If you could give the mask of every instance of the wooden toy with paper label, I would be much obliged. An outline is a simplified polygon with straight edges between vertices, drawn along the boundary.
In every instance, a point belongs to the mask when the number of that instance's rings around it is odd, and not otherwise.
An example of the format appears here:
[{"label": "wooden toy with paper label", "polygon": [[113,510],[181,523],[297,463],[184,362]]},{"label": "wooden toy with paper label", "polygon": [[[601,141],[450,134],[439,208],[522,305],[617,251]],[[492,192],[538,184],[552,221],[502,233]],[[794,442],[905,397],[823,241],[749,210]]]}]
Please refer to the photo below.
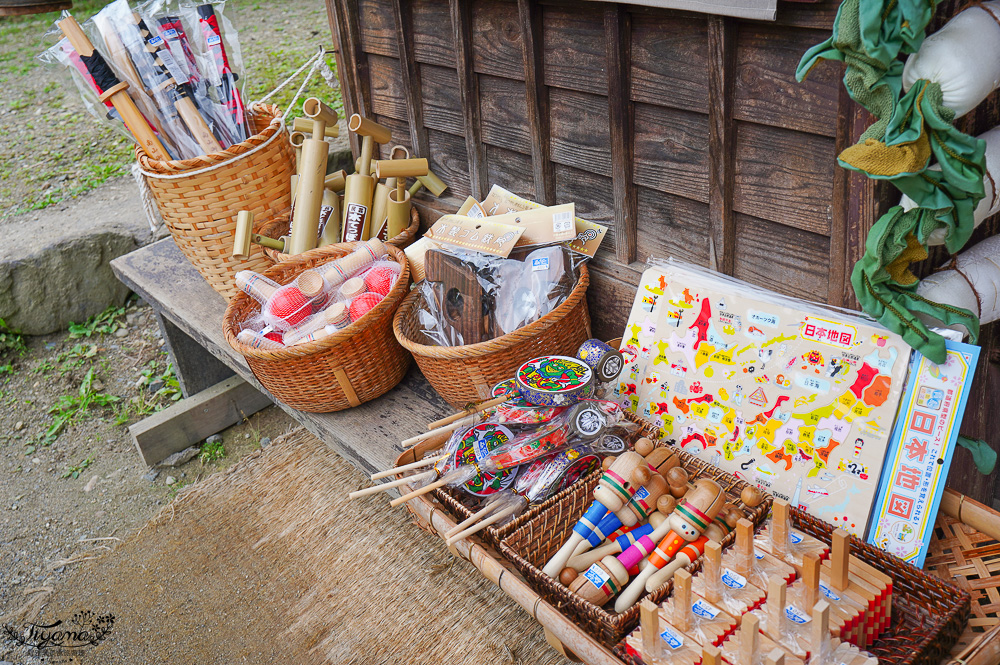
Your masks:
[{"label": "wooden toy with paper label", "polygon": [[755,536],[754,545],[756,549],[763,551],[793,566],[800,575],[803,558],[806,554],[813,553],[824,559],[829,556],[829,547],[824,543],[791,527],[790,503],[782,499],[775,498],[772,505],[772,516],[767,525]]},{"label": "wooden toy with paper label", "polygon": [[803,659],[808,658],[809,634],[807,625],[811,620],[810,614],[798,607],[787,603],[787,581],[777,578],[769,579],[767,598],[763,606],[753,611],[759,620],[760,630],[787,651]]},{"label": "wooden toy with paper label", "polygon": [[771,655],[775,650],[784,655],[784,661],[786,665],[806,665],[802,659],[789,653],[760,631],[758,617],[751,613],[742,618],[739,629],[728,636],[721,648],[723,657],[727,662],[736,665],[766,665],[769,659],[776,660]]},{"label": "wooden toy with paper label", "polygon": [[637,565],[648,555],[652,564],[639,574],[629,589],[629,594],[624,602],[620,596],[614,610],[621,612],[634,604],[644,590],[645,581],[652,573],[666,565],[682,549],[699,540],[703,531],[707,529],[725,502],[725,495],[720,486],[713,480],[702,478],[696,481],[694,489],[690,490],[668,519],[649,535],[643,537],[627,550],[617,557],[606,557],[592,566],[574,582],[570,590],[596,605],[603,605],[629,581],[628,570]]},{"label": "wooden toy with paper label", "polygon": [[[375,172],[377,178],[394,178],[396,182],[396,188],[388,192],[386,207],[386,227],[384,231],[385,239],[391,239],[407,228],[410,222],[410,216],[411,198],[405,187],[406,178],[410,176],[422,176],[428,173],[427,159],[422,158],[382,160],[375,162]],[[378,237],[382,237],[383,228],[374,229]]]},{"label": "wooden toy with paper label", "polygon": [[343,215],[342,224],[343,242],[365,240],[369,239],[371,210],[376,179],[371,174],[371,165],[376,143],[383,144],[391,142],[391,130],[357,114],[353,114],[349,122],[349,129],[363,138],[360,160],[357,172],[346,177],[342,211]]},{"label": "wooden toy with paper label", "polygon": [[640,605],[640,626],[626,637],[626,650],[639,658],[649,665],[696,665],[702,661],[702,647],[666,621],[655,604],[647,598]]},{"label": "wooden toy with paper label", "polygon": [[661,607],[661,613],[668,622],[701,645],[719,645],[738,625],[738,620],[720,608],[703,598],[692,593],[692,575],[685,570],[679,569],[673,574],[674,584],[672,596]]},{"label": "wooden toy with paper label", "polygon": [[722,547],[718,542],[710,541],[705,546],[703,569],[694,577],[692,588],[695,593],[734,616],[739,617],[754,609],[764,602],[766,595],[764,591],[749,582],[746,578],[735,571],[722,565]]},{"label": "wooden toy with paper label", "polygon": [[298,179],[296,183],[295,205],[291,222],[289,254],[298,254],[315,248],[318,242],[320,218],[329,150],[329,143],[324,140],[326,126],[336,125],[338,118],[335,112],[316,98],[309,98],[303,104],[303,113],[312,120],[313,130],[312,136],[303,140]]},{"label": "wooden toy with paper label", "polygon": [[855,642],[859,626],[864,614],[864,608],[860,603],[856,603],[849,598],[846,593],[838,593],[820,579],[821,561],[816,554],[807,554],[803,559],[801,577],[788,588],[788,603],[798,608],[814,607],[821,599],[831,606],[829,618],[831,635],[845,641]]},{"label": "wooden toy with paper label", "polygon": [[892,605],[892,580],[885,574],[850,554],[849,534],[839,529],[834,531],[830,559],[824,562],[821,569],[821,581],[826,583],[837,594],[845,595],[857,604],[864,607],[863,615],[860,619],[855,639],[850,640],[863,649],[889,627],[891,621]]},{"label": "wooden toy with paper label", "polygon": [[737,573],[759,588],[767,588],[768,580],[773,577],[777,577],[789,583],[795,580],[796,573],[792,567],[769,554],[755,549],[753,527],[752,523],[742,518],[736,526],[737,537],[735,545],[727,550],[723,558],[723,565]]},{"label": "wooden toy with paper label", "polygon": [[651,593],[668,581],[673,572],[692,563],[704,552],[704,548],[711,542],[721,543],[726,536],[731,532],[740,519],[744,517],[743,513],[730,504],[726,504],[700,538],[681,549],[670,564],[650,575],[645,583],[645,590]]}]

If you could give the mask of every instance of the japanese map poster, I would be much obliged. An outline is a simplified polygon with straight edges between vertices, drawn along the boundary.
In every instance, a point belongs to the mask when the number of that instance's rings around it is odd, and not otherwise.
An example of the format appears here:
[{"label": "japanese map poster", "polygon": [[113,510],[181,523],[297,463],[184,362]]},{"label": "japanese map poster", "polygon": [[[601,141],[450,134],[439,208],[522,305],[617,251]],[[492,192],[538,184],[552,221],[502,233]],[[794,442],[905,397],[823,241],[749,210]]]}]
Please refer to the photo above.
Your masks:
[{"label": "japanese map poster", "polygon": [[618,402],[659,428],[662,438],[853,534],[864,536],[872,510],[912,350],[898,335],[858,317],[784,297],[702,269],[672,262],[646,270],[641,280],[621,347],[627,363],[614,390]]},{"label": "japanese map poster", "polygon": [[932,363],[919,353],[914,354],[906,392],[893,434],[890,450],[882,477],[874,517],[868,538],[869,542],[921,568],[924,561],[950,466],[979,352],[979,347],[947,340],[947,361],[940,365]]}]

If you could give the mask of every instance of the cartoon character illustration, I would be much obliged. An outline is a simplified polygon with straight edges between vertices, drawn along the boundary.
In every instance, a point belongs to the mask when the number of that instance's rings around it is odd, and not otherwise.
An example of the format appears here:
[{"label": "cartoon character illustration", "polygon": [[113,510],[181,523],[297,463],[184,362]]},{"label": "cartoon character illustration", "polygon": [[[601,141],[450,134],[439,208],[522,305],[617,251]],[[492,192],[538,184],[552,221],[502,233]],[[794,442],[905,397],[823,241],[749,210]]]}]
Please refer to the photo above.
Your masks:
[{"label": "cartoon character illustration", "polygon": [[643,310],[647,312],[652,313],[657,304],[658,296],[643,296],[641,302],[641,306]]},{"label": "cartoon character illustration", "polygon": [[670,309],[666,311],[666,323],[674,328],[679,327],[682,316],[681,310],[675,309]]},{"label": "cartoon character illustration", "polygon": [[670,363],[669,368],[670,373],[676,376],[683,377],[689,369],[681,364]]},{"label": "cartoon character illustration", "polygon": [[692,305],[696,296],[693,296],[688,288],[685,288],[682,292],[684,299],[685,304]]}]

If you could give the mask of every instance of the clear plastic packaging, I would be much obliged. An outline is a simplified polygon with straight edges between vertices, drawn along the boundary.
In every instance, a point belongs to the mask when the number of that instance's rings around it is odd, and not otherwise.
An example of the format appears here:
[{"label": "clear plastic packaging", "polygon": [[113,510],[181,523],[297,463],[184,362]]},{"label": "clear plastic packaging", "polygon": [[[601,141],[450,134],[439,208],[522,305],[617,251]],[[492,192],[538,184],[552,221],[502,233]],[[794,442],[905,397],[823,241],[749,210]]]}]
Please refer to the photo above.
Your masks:
[{"label": "clear plastic packaging", "polygon": [[506,258],[445,247],[428,250],[425,260],[426,279],[417,286],[422,297],[415,313],[427,343],[440,346],[457,346],[487,341],[526,326],[552,311],[565,301],[577,284],[580,265],[588,258],[559,245],[517,248]]}]

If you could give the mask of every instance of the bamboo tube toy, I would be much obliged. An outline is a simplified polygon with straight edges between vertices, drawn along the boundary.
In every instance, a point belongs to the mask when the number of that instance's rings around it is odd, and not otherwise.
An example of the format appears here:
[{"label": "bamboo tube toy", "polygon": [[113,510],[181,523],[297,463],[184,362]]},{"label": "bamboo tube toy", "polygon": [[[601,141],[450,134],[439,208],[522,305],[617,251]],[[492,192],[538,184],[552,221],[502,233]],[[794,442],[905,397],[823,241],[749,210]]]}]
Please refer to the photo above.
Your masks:
[{"label": "bamboo tube toy", "polygon": [[[309,120],[299,117],[294,119],[292,127],[293,133],[299,133],[312,134],[314,131],[314,125]],[[328,123],[323,130],[323,134],[325,138],[334,138],[339,137],[339,132],[338,119]]]},{"label": "bamboo tube toy", "polygon": [[417,176],[416,181],[408,191],[411,196],[417,194],[422,188],[426,187],[434,196],[439,197],[449,187],[438,176],[431,171],[428,171],[427,175]]},{"label": "bamboo tube toy", "polygon": [[97,85],[104,91],[99,97],[102,103],[109,99],[121,117],[126,127],[138,143],[151,158],[165,161],[170,160],[170,156],[132,100],[127,94],[128,82],[119,81],[101,54],[95,48],[81,28],[74,17],[68,16],[56,22],[58,26],[82,60]]},{"label": "bamboo tube toy", "polygon": [[[686,565],[698,557],[708,539],[702,537],[724,505],[727,497],[716,481],[700,477],[695,483],[694,489],[688,491],[682,502],[668,519],[671,530],[660,538],[654,548],[638,548],[641,541],[637,544],[635,552],[624,552],[619,558],[629,561],[645,549],[639,559],[648,553],[649,557],[645,566],[616,600],[615,611],[622,613],[634,604],[646,589],[646,582],[655,574],[676,560],[680,562],[686,558],[688,562],[679,565]],[[662,574],[668,579],[679,566],[673,566]]]},{"label": "bamboo tube toy", "polygon": [[334,192],[344,191],[347,173],[342,169],[326,176],[324,180],[324,186],[325,188]]},{"label": "bamboo tube toy", "polygon": [[320,220],[318,232],[319,236],[319,246],[325,246],[340,242],[341,230],[340,226],[341,220],[340,198],[338,194],[330,189],[324,187],[322,197],[322,204],[320,210]]},{"label": "bamboo tube toy", "polygon": [[381,238],[379,239],[388,240],[385,225],[390,188],[386,183],[380,181],[376,175],[376,182],[373,194],[369,227],[371,236]]},{"label": "bamboo tube toy", "polygon": [[323,139],[326,126],[338,122],[336,113],[314,96],[303,103],[303,113],[313,121],[313,135],[303,140],[299,172],[295,190],[295,201],[290,232],[291,238],[289,253],[299,254],[317,247],[318,231],[329,150],[329,143]]},{"label": "bamboo tube toy", "polygon": [[251,243],[285,252],[288,242],[286,237],[275,239],[253,232],[254,213],[248,211],[239,211],[237,215],[237,222],[234,237],[232,256],[238,258],[247,258],[250,254],[250,247]]},{"label": "bamboo tube toy", "polygon": [[370,174],[372,157],[375,143],[387,143],[392,139],[390,130],[355,113],[349,120],[349,129],[358,135],[363,137],[360,161],[356,173],[346,177],[342,224],[344,241],[354,241],[368,239],[370,232],[370,218],[375,180]]},{"label": "bamboo tube toy", "polygon": [[692,592],[692,575],[684,569],[679,569],[673,575],[674,585],[672,597],[662,606],[662,615],[676,627],[700,644],[718,645],[738,626],[738,620],[717,606]]},{"label": "bamboo tube toy", "polygon": [[382,160],[375,162],[376,177],[396,178],[396,188],[388,194],[386,209],[387,229],[386,234],[388,239],[394,238],[405,230],[409,226],[410,220],[411,197],[405,189],[406,178],[412,176],[422,176],[428,173],[427,159],[405,159]]},{"label": "bamboo tube toy", "polygon": [[[289,143],[294,148],[296,161],[296,170],[295,177],[301,175],[302,163],[302,147],[306,138],[306,134],[301,131],[294,131],[289,134]],[[294,202],[294,198],[295,182],[293,182],[292,190],[293,192],[293,204]]]},{"label": "bamboo tube toy", "polygon": [[133,19],[143,38],[146,51],[152,56],[155,74],[157,78],[156,87],[166,92],[186,127],[205,154],[220,151],[222,147],[206,123],[191,97],[189,84],[178,83],[168,69],[162,57],[166,45],[164,41],[154,42],[154,36],[137,13],[133,13]]},{"label": "bamboo tube toy", "polygon": [[632,451],[627,451],[618,457],[610,468],[606,469],[594,492],[594,501],[574,527],[570,536],[564,544],[543,568],[543,572],[554,579],[562,570],[580,542],[584,540],[608,512],[619,510],[631,496],[630,487],[630,480],[634,471],[644,463],[644,457]]},{"label": "bamboo tube toy", "polygon": [[371,480],[375,480],[397,474],[401,472],[432,465],[443,460],[445,457],[444,455],[433,456],[401,466],[391,468],[371,475]]}]

